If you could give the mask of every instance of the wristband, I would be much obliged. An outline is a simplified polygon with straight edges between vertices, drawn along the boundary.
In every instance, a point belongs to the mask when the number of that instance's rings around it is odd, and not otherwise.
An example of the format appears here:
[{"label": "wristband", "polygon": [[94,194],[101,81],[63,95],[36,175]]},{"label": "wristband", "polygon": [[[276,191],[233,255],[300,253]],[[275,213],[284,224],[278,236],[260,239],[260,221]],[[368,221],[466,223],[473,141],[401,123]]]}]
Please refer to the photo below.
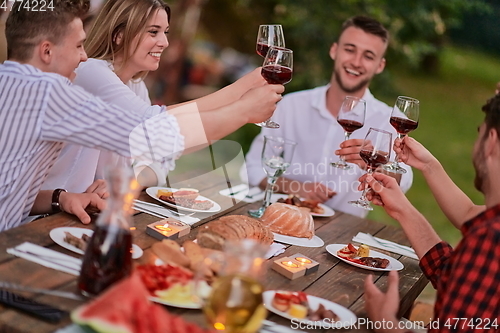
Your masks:
[{"label": "wristband", "polygon": [[52,198],[52,202],[51,204],[53,213],[57,213],[62,211],[61,209],[59,200],[61,192],[68,192],[64,189],[56,189],[53,191]]}]

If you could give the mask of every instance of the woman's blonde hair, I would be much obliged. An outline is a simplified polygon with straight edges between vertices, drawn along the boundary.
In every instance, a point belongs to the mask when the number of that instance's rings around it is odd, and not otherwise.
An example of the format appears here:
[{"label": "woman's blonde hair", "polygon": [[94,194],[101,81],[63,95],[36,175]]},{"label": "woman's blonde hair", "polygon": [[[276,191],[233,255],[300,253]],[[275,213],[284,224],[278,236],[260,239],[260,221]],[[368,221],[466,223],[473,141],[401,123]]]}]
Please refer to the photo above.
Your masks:
[{"label": "woman's blonde hair", "polygon": [[[130,52],[133,41],[135,37],[144,33],[144,29],[146,25],[151,18],[158,10],[162,9],[166,11],[169,22],[171,17],[170,7],[161,0],[108,0],[100,11],[90,29],[84,46],[89,58],[93,58],[111,61],[114,65],[115,59],[118,54],[124,59],[119,68],[114,67],[116,71],[125,66],[139,45],[135,46],[134,52]],[[147,75],[148,71],[142,71],[133,76],[134,79],[143,78]],[[120,44],[115,43],[119,34],[121,34],[121,40]]]}]

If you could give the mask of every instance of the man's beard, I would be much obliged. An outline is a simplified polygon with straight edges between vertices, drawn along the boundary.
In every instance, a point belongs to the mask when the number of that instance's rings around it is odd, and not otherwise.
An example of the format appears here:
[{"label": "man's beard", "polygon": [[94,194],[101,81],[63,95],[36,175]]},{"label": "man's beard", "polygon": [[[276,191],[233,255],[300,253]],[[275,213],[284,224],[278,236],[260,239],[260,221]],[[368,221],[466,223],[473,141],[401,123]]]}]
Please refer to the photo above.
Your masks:
[{"label": "man's beard", "polygon": [[484,155],[481,147],[478,147],[479,151],[478,152],[474,154],[473,164],[475,171],[474,185],[477,190],[483,193],[484,193],[483,185],[486,177],[486,173],[485,169],[484,164],[479,164],[484,162]]},{"label": "man's beard", "polygon": [[343,91],[347,93],[354,93],[359,91],[369,84],[371,80],[371,78],[362,81],[358,84],[353,87],[350,88],[345,86],[341,80],[341,76],[337,70],[335,70],[334,73],[335,79],[338,84]]}]

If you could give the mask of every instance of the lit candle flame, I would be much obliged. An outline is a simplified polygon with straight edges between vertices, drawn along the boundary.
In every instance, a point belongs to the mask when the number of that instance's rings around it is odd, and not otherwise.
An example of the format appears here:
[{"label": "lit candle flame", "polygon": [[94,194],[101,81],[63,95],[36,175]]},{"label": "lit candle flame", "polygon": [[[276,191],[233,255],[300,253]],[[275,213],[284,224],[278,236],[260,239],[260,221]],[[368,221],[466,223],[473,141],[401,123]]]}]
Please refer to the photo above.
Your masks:
[{"label": "lit candle flame", "polygon": [[157,225],[154,227],[161,231],[172,231],[172,230],[169,226],[167,222],[166,224],[162,225]]},{"label": "lit candle flame", "polygon": [[297,257],[294,259],[300,262],[305,264],[309,264],[313,262],[310,259],[302,257]]},{"label": "lit candle flame", "polygon": [[286,266],[293,268],[297,268],[299,266],[291,261],[284,262],[286,261],[282,262],[283,265]]}]

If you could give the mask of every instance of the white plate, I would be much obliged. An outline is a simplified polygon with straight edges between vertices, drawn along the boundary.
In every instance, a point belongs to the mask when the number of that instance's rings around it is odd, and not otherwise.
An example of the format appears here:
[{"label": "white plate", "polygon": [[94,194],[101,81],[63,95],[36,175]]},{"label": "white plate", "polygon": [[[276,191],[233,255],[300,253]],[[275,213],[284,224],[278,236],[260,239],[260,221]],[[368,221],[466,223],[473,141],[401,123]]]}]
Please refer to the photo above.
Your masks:
[{"label": "white plate", "polygon": [[[60,227],[51,230],[49,234],[50,238],[57,244],[69,250],[83,255],[84,251],[64,241],[65,236],[65,232],[70,232],[73,236],[81,238],[82,235],[85,234],[91,237],[93,233],[93,230],[84,228],[70,227]],[[132,258],[135,259],[142,257],[143,251],[140,247],[133,243],[133,249]]]},{"label": "white plate", "polygon": [[274,234],[274,241],[287,244],[300,246],[305,247],[320,247],[324,245],[324,241],[322,239],[315,235],[312,239],[288,236],[276,233],[272,233]]},{"label": "white plate", "polygon": [[190,303],[179,303],[171,301],[167,301],[163,299],[156,297],[150,296],[149,299],[154,302],[157,303],[169,306],[178,308],[191,309],[201,309],[201,304],[199,303],[194,302]]},{"label": "white plate", "polygon": [[291,320],[295,320],[297,322],[303,323],[309,327],[324,328],[328,329],[333,328],[346,328],[352,326],[357,320],[356,315],[348,309],[338,304],[325,299],[309,295],[307,295],[308,302],[311,309],[316,310],[319,306],[319,304],[323,304],[326,309],[334,312],[339,317],[338,321],[334,322],[330,320],[311,321],[307,319],[300,320],[291,316],[287,312],[283,312],[277,309],[272,306],[272,301],[276,292],[287,292],[285,291],[279,291],[271,290],[263,293],[264,305],[268,310],[276,314]]},{"label": "white plate", "polygon": [[157,195],[158,190],[167,190],[173,192],[175,192],[179,190],[174,188],[158,187],[150,187],[146,189],[146,193],[154,199],[166,205],[180,210],[192,212],[210,213],[217,212],[221,210],[221,206],[213,200],[207,198],[200,195],[195,200],[207,200],[213,203],[213,205],[210,209],[206,210],[201,210],[193,209],[185,207],[179,205],[175,205],[159,199]]},{"label": "white plate", "polygon": [[347,244],[331,244],[326,246],[326,250],[331,254],[337,258],[347,263],[357,267],[375,271],[391,271],[393,270],[398,271],[403,269],[404,265],[398,260],[379,252],[370,249],[370,257],[376,257],[390,260],[389,261],[389,265],[385,268],[379,268],[371,267],[353,262],[343,258],[337,255],[337,251],[347,246]]},{"label": "white plate", "polygon": [[[311,212],[310,214],[315,217],[329,217],[334,215],[335,213],[335,211],[331,208],[321,203],[319,203],[318,206],[324,209],[324,213],[320,214]],[[271,201],[274,202],[281,198],[285,199],[289,197],[289,195],[287,194],[273,194],[271,198]]]}]

